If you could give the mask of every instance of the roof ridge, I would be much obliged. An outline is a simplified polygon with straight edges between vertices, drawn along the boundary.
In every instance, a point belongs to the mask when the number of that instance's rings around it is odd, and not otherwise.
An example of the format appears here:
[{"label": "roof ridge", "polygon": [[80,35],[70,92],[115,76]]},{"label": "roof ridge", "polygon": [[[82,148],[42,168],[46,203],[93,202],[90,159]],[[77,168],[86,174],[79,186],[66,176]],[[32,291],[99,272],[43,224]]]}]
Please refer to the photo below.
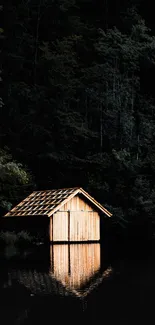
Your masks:
[{"label": "roof ridge", "polygon": [[48,192],[60,190],[64,190],[77,189],[82,189],[82,187],[80,186],[78,187],[70,187],[60,188],[56,188],[49,190],[51,189],[47,190],[37,190],[32,192],[32,193],[41,192]]}]

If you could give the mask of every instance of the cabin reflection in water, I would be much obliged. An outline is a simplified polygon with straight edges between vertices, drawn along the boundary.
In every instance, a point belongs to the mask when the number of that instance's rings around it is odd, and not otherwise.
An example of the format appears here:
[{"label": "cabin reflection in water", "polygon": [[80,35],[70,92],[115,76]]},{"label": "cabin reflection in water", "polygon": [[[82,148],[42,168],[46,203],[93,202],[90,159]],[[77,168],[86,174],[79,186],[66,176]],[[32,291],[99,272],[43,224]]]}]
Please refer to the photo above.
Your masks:
[{"label": "cabin reflection in water", "polygon": [[[11,287],[14,283],[18,283],[27,289],[31,293],[38,295],[68,296],[73,296],[79,298],[87,298],[93,291],[103,280],[111,275],[112,271],[111,266],[105,265],[105,260],[102,261],[103,252],[102,255],[99,242],[94,244],[67,244],[57,245],[59,244],[50,245],[50,258],[47,259],[48,265],[40,263],[35,265],[34,267],[26,265],[22,263],[16,266],[10,264],[6,273],[7,277],[6,281],[4,281],[4,287]],[[40,260],[41,262],[41,255]]]},{"label": "cabin reflection in water", "polygon": [[54,245],[50,245],[50,273],[52,277],[54,276],[56,280],[61,282],[65,287],[75,293],[82,292],[98,273],[99,273],[101,265],[101,261],[100,244],[88,244]]}]

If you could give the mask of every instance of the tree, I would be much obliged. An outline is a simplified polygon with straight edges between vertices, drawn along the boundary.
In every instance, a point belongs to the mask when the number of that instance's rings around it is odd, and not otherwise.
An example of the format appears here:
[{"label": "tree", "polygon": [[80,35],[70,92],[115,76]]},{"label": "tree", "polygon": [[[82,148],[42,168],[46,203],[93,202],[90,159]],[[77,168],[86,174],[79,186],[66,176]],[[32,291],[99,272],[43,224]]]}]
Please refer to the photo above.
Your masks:
[{"label": "tree", "polygon": [[[3,39],[4,36],[3,35],[4,31],[2,27],[0,25],[0,39]],[[0,96],[0,107],[1,109],[4,104],[2,99]],[[1,69],[0,72],[0,83],[2,81],[1,74]],[[0,6],[0,12],[4,9],[2,8],[4,7]],[[1,50],[0,52],[1,54]]]},{"label": "tree", "polygon": [[11,155],[9,154],[8,150],[4,150],[0,149],[0,208],[1,212],[10,210],[13,204],[17,203],[25,195],[29,192],[30,188],[32,188],[32,177],[28,171],[19,163],[13,160]]},{"label": "tree", "polygon": [[[1,147],[8,146],[15,159],[28,167],[34,175],[38,189],[58,187],[83,186],[102,203],[113,207],[120,224],[125,220],[125,225],[131,224],[133,229],[137,225],[146,224],[145,210],[149,220],[153,220],[154,198],[154,185],[152,180],[155,175],[154,163],[155,151],[154,139],[155,129],[155,101],[153,85],[150,74],[155,78],[155,38],[139,12],[133,6],[133,2],[138,6],[139,0],[124,1],[123,8],[118,5],[114,6],[110,0],[106,4],[105,16],[102,11],[103,1],[97,7],[95,1],[63,0],[56,1],[44,0],[38,2],[32,1],[14,1],[14,5],[8,0],[5,6],[5,31],[6,37],[3,50],[4,91],[2,96],[5,103],[5,109],[0,109],[0,133]],[[113,17],[115,10],[120,13]],[[122,18],[120,10],[124,11]],[[140,194],[143,186],[143,195]]]}]

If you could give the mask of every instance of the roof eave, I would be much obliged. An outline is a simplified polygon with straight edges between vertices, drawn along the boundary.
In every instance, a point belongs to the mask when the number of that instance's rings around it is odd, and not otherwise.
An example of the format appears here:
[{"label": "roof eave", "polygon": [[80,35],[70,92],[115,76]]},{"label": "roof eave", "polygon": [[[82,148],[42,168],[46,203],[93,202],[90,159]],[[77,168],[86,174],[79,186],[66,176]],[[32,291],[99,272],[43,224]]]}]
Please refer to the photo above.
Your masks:
[{"label": "roof eave", "polygon": [[81,188],[79,190],[80,194],[81,193],[97,207],[100,209],[98,210],[100,210],[109,217],[110,217],[113,215],[99,203],[91,196],[85,191]]}]

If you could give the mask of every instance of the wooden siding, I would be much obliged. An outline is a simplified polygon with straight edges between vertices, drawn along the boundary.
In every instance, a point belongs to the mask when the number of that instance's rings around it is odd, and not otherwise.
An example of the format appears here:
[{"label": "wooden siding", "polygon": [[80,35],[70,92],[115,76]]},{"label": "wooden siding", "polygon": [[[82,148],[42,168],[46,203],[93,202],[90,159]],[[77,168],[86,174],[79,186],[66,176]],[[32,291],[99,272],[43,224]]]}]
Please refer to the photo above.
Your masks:
[{"label": "wooden siding", "polygon": [[56,212],[53,216],[53,241],[68,241],[68,212]]},{"label": "wooden siding", "polygon": [[100,218],[97,212],[92,212],[88,211],[82,212],[80,211],[70,212],[70,241],[87,241],[100,240]]},{"label": "wooden siding", "polygon": [[53,240],[53,217],[54,216],[50,217],[49,228],[49,237],[51,243]]},{"label": "wooden siding", "polygon": [[89,241],[99,241],[100,239],[100,218],[97,212],[88,212],[84,211],[86,212],[58,212],[53,215],[54,216],[50,218],[50,241],[56,242],[60,242],[62,241],[66,242],[68,241],[72,242]]},{"label": "wooden siding", "polygon": [[91,241],[100,241],[100,217],[98,212],[94,211],[91,206],[77,195],[65,204],[60,210],[53,214],[50,218],[50,241],[57,242],[64,242],[71,241],[69,242]]},{"label": "wooden siding", "polygon": [[100,256],[100,244],[73,244],[69,245],[68,244],[64,245],[50,245],[50,255],[51,275],[55,277],[59,281],[66,287],[68,287],[73,290],[77,290],[84,286],[93,276],[97,272],[100,270],[100,263],[101,265]]},{"label": "wooden siding", "polygon": [[89,204],[78,195],[76,195],[65,204],[61,207],[59,211],[69,211],[67,210],[74,211],[92,211],[94,210],[90,204]]}]

